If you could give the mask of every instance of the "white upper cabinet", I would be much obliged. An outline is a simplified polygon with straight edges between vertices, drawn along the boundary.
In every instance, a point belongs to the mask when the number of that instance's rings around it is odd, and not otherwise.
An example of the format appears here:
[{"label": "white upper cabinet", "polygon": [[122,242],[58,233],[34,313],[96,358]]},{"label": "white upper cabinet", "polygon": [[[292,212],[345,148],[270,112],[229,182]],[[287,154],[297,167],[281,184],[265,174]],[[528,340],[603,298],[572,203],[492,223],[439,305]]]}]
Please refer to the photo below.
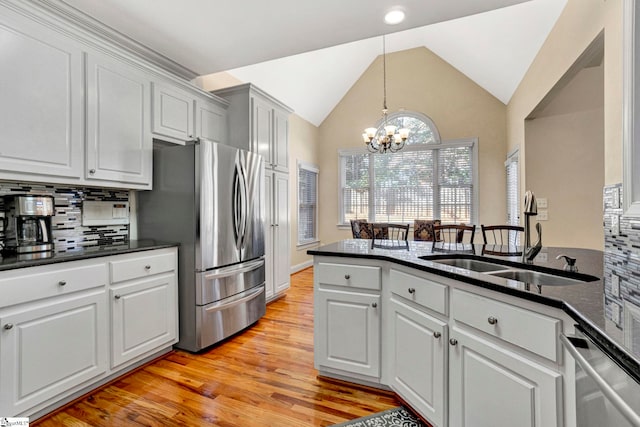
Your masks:
[{"label": "white upper cabinet", "polygon": [[227,132],[226,127],[226,112],[225,108],[208,101],[201,99],[196,99],[195,103],[196,127],[196,136],[216,142],[226,143],[226,136]]},{"label": "white upper cabinet", "polygon": [[157,83],[152,83],[152,100],[153,104],[152,125],[152,133],[160,138],[166,137],[177,140],[178,143],[187,141],[194,138],[194,104],[195,100],[193,96],[185,92]]},{"label": "white upper cabinet", "polygon": [[285,112],[280,110],[274,110],[274,118],[273,116],[274,129],[273,133],[274,137],[273,143],[271,144],[272,150],[271,156],[273,169],[284,172],[288,171],[288,120],[289,112]]},{"label": "white upper cabinet", "polygon": [[151,188],[152,170],[152,138],[150,132],[150,80],[142,71],[102,54],[87,54],[87,145],[86,180],[101,180],[130,183],[132,188]]},{"label": "white upper cabinet", "polygon": [[83,111],[82,52],[73,41],[48,28],[39,25],[0,6],[0,45],[3,49],[0,64],[0,140],[0,179],[21,179],[32,174],[48,177],[79,179],[82,174],[83,150],[82,144],[83,130]]}]

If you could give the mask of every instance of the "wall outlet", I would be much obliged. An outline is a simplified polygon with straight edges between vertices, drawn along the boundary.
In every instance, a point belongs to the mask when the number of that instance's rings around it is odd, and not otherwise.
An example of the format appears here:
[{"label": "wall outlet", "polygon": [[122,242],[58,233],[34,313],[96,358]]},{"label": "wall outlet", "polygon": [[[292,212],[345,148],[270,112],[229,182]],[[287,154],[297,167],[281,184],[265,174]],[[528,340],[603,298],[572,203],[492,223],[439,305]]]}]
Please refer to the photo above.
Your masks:
[{"label": "wall outlet", "polygon": [[536,260],[537,261],[541,263],[546,263],[548,260],[548,254],[545,252],[541,252],[537,255]]},{"label": "wall outlet", "polygon": [[619,215],[614,215],[612,216],[611,225],[611,231],[613,235],[619,235],[620,233],[620,226]]},{"label": "wall outlet", "polygon": [[546,210],[540,210],[539,209],[538,214],[536,219],[540,221],[547,221],[548,219],[548,211]]},{"label": "wall outlet", "polygon": [[548,199],[546,198],[538,198],[537,201],[537,207],[540,208],[548,208]]},{"label": "wall outlet", "polygon": [[620,307],[619,305],[615,303],[611,303],[612,319],[616,324],[620,324]]},{"label": "wall outlet", "polygon": [[612,295],[619,298],[620,296],[620,278],[617,274],[612,274],[611,280],[612,286]]}]

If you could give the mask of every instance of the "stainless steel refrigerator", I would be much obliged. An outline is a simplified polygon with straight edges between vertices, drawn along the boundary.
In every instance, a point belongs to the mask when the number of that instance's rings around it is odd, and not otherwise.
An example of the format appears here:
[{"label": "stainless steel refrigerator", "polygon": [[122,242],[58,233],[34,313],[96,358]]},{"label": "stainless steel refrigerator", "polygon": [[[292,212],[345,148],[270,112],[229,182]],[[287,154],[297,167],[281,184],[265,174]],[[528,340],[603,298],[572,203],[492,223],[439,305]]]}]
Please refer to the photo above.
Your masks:
[{"label": "stainless steel refrigerator", "polygon": [[189,145],[160,147],[154,148],[154,190],[137,192],[139,238],[151,238],[160,240],[180,242],[178,272],[180,335],[177,347],[194,352],[198,351],[242,330],[257,321],[265,312],[264,217],[264,173],[260,155],[204,140]]}]

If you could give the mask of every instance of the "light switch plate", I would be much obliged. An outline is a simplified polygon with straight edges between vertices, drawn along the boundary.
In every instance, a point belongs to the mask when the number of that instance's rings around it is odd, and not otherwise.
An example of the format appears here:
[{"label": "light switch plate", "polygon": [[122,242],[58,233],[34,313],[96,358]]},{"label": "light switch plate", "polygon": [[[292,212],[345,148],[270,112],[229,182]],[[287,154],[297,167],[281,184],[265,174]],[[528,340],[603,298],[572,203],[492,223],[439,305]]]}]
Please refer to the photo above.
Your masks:
[{"label": "light switch plate", "polygon": [[546,210],[540,210],[539,209],[538,214],[536,219],[540,221],[547,221],[548,219],[548,211]]},{"label": "light switch plate", "polygon": [[611,303],[612,315],[613,320],[616,324],[620,324],[620,306],[616,303]]},{"label": "light switch plate", "polygon": [[620,233],[619,215],[614,215],[612,216],[611,225],[611,231],[613,235],[619,235]]},{"label": "light switch plate", "polygon": [[613,191],[612,204],[612,208],[616,209],[620,208],[620,189],[619,187],[615,187]]},{"label": "light switch plate", "polygon": [[620,297],[620,278],[617,274],[612,274],[611,280],[612,286],[612,295],[616,297]]},{"label": "light switch plate", "polygon": [[537,202],[537,207],[540,208],[547,208],[548,206],[548,199],[546,198],[538,198],[536,202]]}]

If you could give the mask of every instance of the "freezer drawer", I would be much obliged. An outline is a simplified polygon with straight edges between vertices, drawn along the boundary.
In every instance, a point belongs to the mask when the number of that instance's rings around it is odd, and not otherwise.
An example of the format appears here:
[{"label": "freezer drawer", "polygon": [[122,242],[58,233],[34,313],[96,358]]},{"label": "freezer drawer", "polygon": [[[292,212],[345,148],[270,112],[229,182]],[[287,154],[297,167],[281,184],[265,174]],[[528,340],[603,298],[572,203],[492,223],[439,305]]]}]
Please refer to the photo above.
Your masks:
[{"label": "freezer drawer", "polygon": [[200,320],[199,348],[203,348],[211,345],[240,331],[250,325],[254,323],[264,315],[266,311],[265,288],[263,284],[255,288],[229,298],[197,308]]},{"label": "freezer drawer", "polygon": [[196,275],[196,305],[201,306],[209,304],[235,295],[262,284],[265,282],[265,270],[264,259],[258,259],[221,268],[206,271]]}]

